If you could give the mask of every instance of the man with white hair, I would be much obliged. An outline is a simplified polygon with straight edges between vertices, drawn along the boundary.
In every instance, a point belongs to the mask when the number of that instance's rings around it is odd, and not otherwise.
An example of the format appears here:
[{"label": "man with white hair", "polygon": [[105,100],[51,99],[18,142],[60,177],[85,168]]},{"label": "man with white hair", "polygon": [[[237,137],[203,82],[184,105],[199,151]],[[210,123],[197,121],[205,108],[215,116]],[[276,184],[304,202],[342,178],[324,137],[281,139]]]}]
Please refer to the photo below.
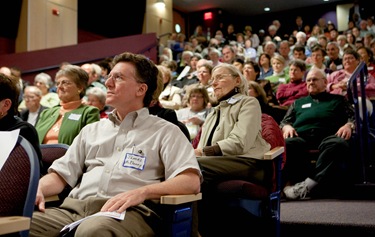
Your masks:
[{"label": "man with white hair", "polygon": [[[89,75],[88,86],[86,90],[86,94],[91,88],[95,87],[98,87],[102,89],[105,93],[107,90],[107,89],[100,81],[101,73],[101,69],[99,65],[94,63],[86,63],[82,65],[81,64],[81,68],[85,70],[88,74]],[[83,100],[86,102],[87,102],[87,96],[84,96]]]},{"label": "man with white hair", "polygon": [[38,87],[34,86],[26,86],[24,92],[23,99],[25,102],[26,109],[25,107],[20,113],[20,118],[23,120],[28,122],[34,126],[37,122],[40,114],[44,109],[49,108],[44,106],[40,104],[42,97],[42,92]]},{"label": "man with white hair", "polygon": [[264,52],[268,54],[271,58],[279,53],[276,52],[277,49],[277,45],[272,41],[267,41],[264,46]]},{"label": "man with white hair", "polygon": [[301,45],[305,47],[305,54],[308,58],[311,54],[311,51],[306,44],[307,40],[307,36],[305,32],[302,31],[298,31],[296,35],[296,38],[297,40],[295,45]]},{"label": "man with white hair", "polygon": [[213,67],[214,67],[222,63],[223,62],[220,62],[221,53],[220,50],[217,49],[213,47],[210,47],[209,49],[209,53],[208,53],[210,61],[212,62]]},{"label": "man with white hair", "polygon": [[268,34],[271,38],[273,42],[277,43],[281,41],[281,37],[277,35],[277,30],[278,30],[277,26],[276,26],[272,24],[272,26],[271,24],[268,28]]}]

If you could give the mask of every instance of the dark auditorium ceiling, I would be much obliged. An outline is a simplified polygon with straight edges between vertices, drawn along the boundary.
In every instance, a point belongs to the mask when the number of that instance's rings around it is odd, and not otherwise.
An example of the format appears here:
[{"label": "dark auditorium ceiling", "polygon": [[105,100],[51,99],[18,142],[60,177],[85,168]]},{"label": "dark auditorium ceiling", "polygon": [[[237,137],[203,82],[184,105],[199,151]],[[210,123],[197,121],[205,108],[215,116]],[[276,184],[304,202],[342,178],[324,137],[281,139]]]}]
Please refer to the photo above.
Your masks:
[{"label": "dark auditorium ceiling", "polygon": [[264,10],[265,7],[270,7],[272,12],[277,12],[294,9],[320,5],[324,6],[325,3],[331,4],[336,2],[341,4],[344,3],[350,3],[355,1],[331,0],[324,2],[323,0],[173,0],[173,8],[182,12],[187,13],[208,10],[206,9],[220,8],[225,11],[232,15],[239,15],[243,16],[250,15],[260,15],[266,13]]}]

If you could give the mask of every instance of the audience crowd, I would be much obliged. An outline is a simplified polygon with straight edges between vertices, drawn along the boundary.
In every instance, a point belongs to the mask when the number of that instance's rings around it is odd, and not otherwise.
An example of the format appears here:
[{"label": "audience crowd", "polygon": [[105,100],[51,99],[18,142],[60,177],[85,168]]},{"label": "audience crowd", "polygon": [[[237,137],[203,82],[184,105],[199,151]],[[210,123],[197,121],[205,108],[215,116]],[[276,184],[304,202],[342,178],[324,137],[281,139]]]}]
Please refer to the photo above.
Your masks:
[{"label": "audience crowd", "polygon": [[[190,134],[190,143],[195,144],[195,154],[202,169],[209,169],[211,174],[203,173],[202,193],[207,191],[218,172],[221,176],[224,171],[217,167],[217,155],[224,163],[237,163],[233,170],[226,170],[228,177],[239,175],[239,157],[249,157],[260,159],[269,146],[260,135],[260,114],[265,113],[271,115],[280,126],[286,140],[287,152],[287,162],[283,173],[285,198],[290,199],[304,199],[314,190],[333,182],[332,175],[348,170],[339,170],[349,158],[350,146],[349,140],[353,131],[354,119],[352,105],[348,105],[347,90],[348,79],[361,61],[365,62],[369,72],[366,89],[369,112],[375,104],[375,69],[375,28],[373,18],[363,19],[359,22],[349,21],[347,30],[339,32],[332,22],[325,23],[325,18],[317,19],[317,24],[313,26],[304,25],[302,17],[297,16],[295,30],[289,34],[280,31],[280,22],[276,19],[266,31],[253,32],[253,28],[248,25],[241,31],[236,32],[234,24],[230,24],[226,30],[218,29],[212,37],[206,37],[202,26],[198,26],[195,33],[188,39],[184,33],[172,34],[166,45],[160,45],[160,53],[156,67],[159,71],[159,79],[156,92],[145,107],[149,107],[149,113],[177,124],[176,118],[187,127]],[[107,95],[108,85],[114,85],[123,79],[115,73],[110,74],[113,67],[112,59],[106,59],[98,63],[75,65],[64,62],[52,81],[52,75],[42,72],[36,76],[32,85],[27,85],[20,72],[4,66],[0,68],[1,82],[11,87],[7,78],[11,78],[19,92],[0,99],[0,130],[10,130],[2,121],[13,121],[13,116],[28,122],[30,126],[17,122],[28,128],[32,143],[65,143],[80,148],[75,138],[87,124],[109,119],[114,103],[119,111],[121,103],[113,100],[109,105]],[[306,160],[299,160],[300,153],[306,152],[306,147],[320,150],[313,176],[306,176]],[[241,159],[248,169],[242,172],[246,178],[254,163]],[[342,160],[334,160],[327,151],[341,153]],[[263,183],[262,177],[254,173],[253,179]],[[19,101],[12,97],[19,96]]]}]

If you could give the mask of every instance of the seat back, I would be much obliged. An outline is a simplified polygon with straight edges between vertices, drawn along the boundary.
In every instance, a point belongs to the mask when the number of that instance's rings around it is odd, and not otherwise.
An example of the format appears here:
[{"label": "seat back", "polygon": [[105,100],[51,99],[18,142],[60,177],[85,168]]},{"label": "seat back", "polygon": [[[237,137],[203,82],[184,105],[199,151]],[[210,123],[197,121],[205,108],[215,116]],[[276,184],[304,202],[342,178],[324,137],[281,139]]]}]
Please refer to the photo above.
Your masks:
[{"label": "seat back", "polygon": [[[279,126],[273,118],[272,116],[263,113],[262,116],[262,124],[261,122],[262,130],[262,137],[271,145],[271,149],[275,148],[276,147],[281,146],[285,148],[285,140],[283,136],[282,132]],[[277,166],[277,162],[278,161],[274,162],[274,168],[273,179],[273,184],[272,191],[276,191],[278,187],[277,186],[277,185],[281,185],[281,181],[280,177],[277,176],[277,172],[281,172],[281,170],[278,170]],[[286,161],[286,151],[284,148],[284,152],[282,158],[281,169],[283,168]]]},{"label": "seat back", "polygon": [[53,161],[63,156],[66,152],[69,147],[69,145],[65,144],[41,144],[40,147],[42,154],[42,158],[43,164],[47,169],[53,162]]},{"label": "seat back", "polygon": [[[40,147],[42,155],[42,160],[43,164],[47,169],[51,166],[54,161],[64,156],[69,147],[69,145],[60,143],[56,144],[41,144]],[[47,206],[56,206],[62,203],[62,200],[68,195],[72,188],[67,185],[62,192],[58,195],[58,199],[57,200],[49,201],[48,202]]]},{"label": "seat back", "polygon": [[[23,216],[31,218],[34,210],[36,196],[40,174],[39,160],[35,151],[31,144],[24,138],[20,135],[14,147],[0,172],[0,216]],[[21,232],[21,236],[28,236],[28,230]]]},{"label": "seat back", "polygon": [[[220,210],[227,207],[227,210],[233,210],[232,217],[234,223],[237,229],[246,229],[251,222],[255,229],[256,228],[262,229],[262,231],[266,231],[266,236],[280,236],[280,204],[281,182],[281,171],[286,160],[285,155],[285,141],[282,135],[282,132],[278,125],[271,115],[262,114],[262,120],[261,124],[262,128],[262,137],[270,144],[272,149],[279,147],[284,147],[284,152],[279,155],[275,158],[271,160],[262,160],[262,162],[272,162],[272,179],[270,185],[261,185],[243,180],[229,180],[221,182],[217,185],[218,197],[228,197],[221,203],[224,203]],[[233,232],[232,227],[229,233]]]},{"label": "seat back", "polygon": [[188,139],[190,142],[191,138],[190,140],[190,134],[188,129],[185,124],[180,121],[179,120],[177,126],[178,124],[178,126],[184,134]]}]

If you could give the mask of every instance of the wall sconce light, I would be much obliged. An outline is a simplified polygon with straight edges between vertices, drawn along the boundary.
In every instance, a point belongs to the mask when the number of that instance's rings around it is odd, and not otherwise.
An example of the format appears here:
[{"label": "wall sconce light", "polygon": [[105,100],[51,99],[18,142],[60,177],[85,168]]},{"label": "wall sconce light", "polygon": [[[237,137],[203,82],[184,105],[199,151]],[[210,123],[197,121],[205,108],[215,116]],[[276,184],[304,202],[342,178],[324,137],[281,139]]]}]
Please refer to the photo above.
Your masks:
[{"label": "wall sconce light", "polygon": [[156,0],[155,6],[158,8],[165,8],[165,4],[164,0]]}]

